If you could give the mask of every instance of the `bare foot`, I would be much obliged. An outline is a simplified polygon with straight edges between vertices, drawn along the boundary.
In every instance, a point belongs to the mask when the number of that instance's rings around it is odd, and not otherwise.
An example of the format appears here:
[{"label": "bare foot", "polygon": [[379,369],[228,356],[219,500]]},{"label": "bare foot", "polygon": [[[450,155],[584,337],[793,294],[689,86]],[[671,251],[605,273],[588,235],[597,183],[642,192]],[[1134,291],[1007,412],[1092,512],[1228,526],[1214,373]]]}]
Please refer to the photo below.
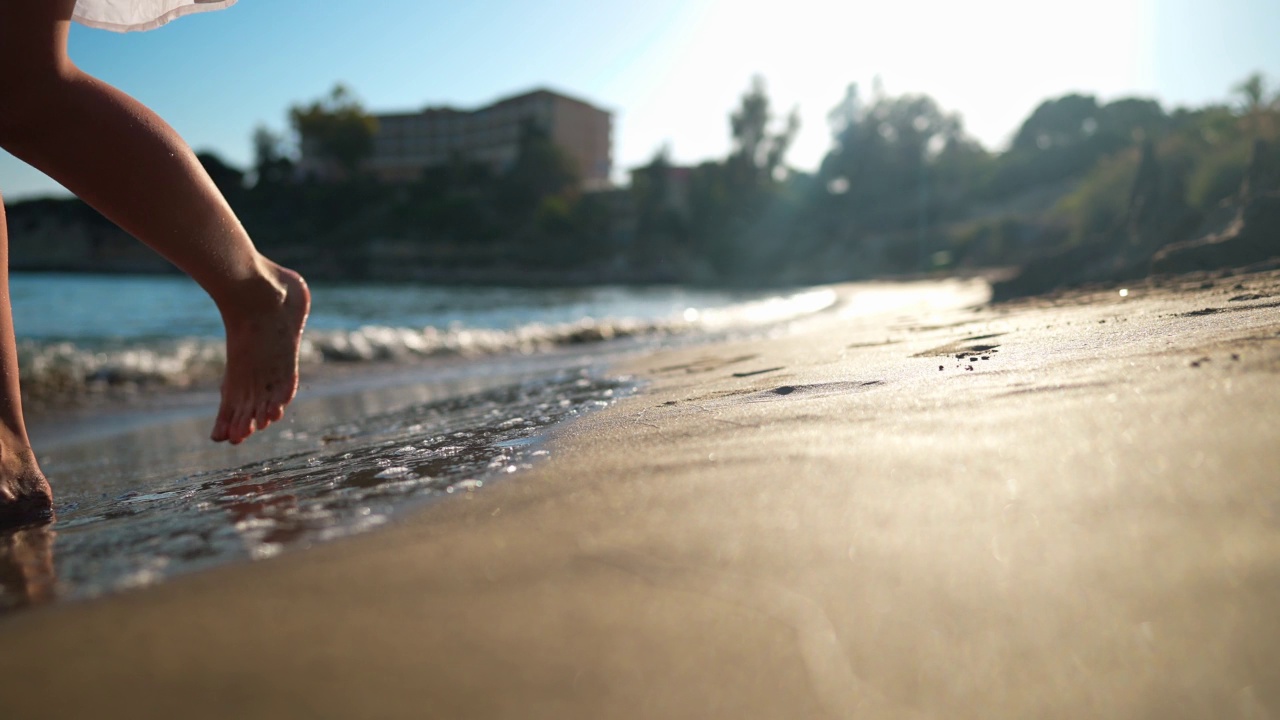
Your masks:
[{"label": "bare foot", "polygon": [[240,443],[255,431],[263,429],[283,416],[284,408],[294,397],[298,384],[298,358],[301,335],[310,307],[310,292],[300,274],[266,261],[269,288],[248,288],[235,307],[221,307],[226,332],[227,363],[222,388],[221,406],[211,435],[212,440]]},{"label": "bare foot", "polygon": [[14,453],[0,447],[0,530],[24,525],[45,523],[53,519],[51,487],[36,463],[34,455],[28,447]]}]

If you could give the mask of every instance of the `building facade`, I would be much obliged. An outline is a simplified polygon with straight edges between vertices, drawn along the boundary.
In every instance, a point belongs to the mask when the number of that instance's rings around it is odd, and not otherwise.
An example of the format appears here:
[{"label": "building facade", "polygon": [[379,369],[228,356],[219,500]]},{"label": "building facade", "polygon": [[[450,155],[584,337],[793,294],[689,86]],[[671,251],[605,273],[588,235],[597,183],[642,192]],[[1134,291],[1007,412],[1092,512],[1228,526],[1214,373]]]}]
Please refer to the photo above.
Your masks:
[{"label": "building facade", "polygon": [[596,190],[608,187],[612,168],[611,153],[612,114],[583,101],[544,88],[499,100],[477,110],[462,110],[446,107],[430,107],[419,112],[376,115],[377,125],[373,150],[367,166],[370,172],[384,182],[410,182],[419,178],[424,168],[446,164],[455,156],[486,164],[496,172],[503,172],[516,161],[522,125],[529,120],[547,131],[553,141],[567,152],[577,163],[584,189]]}]

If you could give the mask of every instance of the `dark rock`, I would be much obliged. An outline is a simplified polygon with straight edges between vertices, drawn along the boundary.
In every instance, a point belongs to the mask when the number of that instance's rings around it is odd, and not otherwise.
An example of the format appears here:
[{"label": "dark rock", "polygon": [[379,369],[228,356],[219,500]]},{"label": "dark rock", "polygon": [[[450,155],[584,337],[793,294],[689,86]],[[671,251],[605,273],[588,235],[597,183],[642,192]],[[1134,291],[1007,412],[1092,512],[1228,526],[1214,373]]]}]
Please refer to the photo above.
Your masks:
[{"label": "dark rock", "polygon": [[1164,273],[1176,273],[1248,265],[1259,262],[1280,254],[1280,192],[1253,197],[1241,208],[1235,221],[1221,233],[1169,245],[1156,253],[1152,260],[1152,271]]},{"label": "dark rock", "polygon": [[1124,222],[1103,238],[1057,252],[1027,263],[1015,277],[993,284],[993,300],[997,301],[1095,282],[1115,282],[1139,278],[1149,274],[1151,255],[1170,239],[1190,236],[1201,222],[1201,216],[1186,204],[1181,174],[1168,172],[1160,165],[1153,142],[1148,140],[1143,144],[1138,173],[1130,190],[1130,198]]},{"label": "dark rock", "polygon": [[1235,197],[1224,201],[1224,207],[1233,210],[1232,218],[1221,229],[1206,235],[1168,245],[1157,252],[1152,259],[1152,270],[1156,272],[1173,273],[1249,265],[1280,255],[1280,156],[1267,142],[1257,139],[1241,189]]}]

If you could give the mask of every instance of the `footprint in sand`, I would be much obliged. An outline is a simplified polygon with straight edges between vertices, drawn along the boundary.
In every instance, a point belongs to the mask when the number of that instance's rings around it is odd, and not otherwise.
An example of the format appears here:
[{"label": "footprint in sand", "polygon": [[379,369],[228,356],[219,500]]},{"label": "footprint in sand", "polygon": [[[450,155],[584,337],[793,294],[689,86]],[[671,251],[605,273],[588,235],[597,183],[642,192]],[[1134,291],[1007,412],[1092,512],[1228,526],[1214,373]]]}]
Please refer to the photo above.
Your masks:
[{"label": "footprint in sand", "polygon": [[1003,335],[1005,333],[995,333],[968,337],[915,354],[913,358],[924,358],[941,356],[954,357],[958,359],[978,358],[984,355],[989,357],[991,353],[999,352],[999,343],[984,342]]},{"label": "footprint in sand", "polygon": [[682,371],[688,374],[693,374],[709,372],[731,365],[752,360],[758,358],[757,353],[728,358],[714,357],[703,357],[687,363],[659,368],[651,371],[656,374],[674,373]]},{"label": "footprint in sand", "polygon": [[883,384],[884,380],[871,380],[869,381],[843,381],[781,386],[771,389],[750,394],[742,398],[747,402],[767,402],[788,399],[810,398],[864,391]]}]

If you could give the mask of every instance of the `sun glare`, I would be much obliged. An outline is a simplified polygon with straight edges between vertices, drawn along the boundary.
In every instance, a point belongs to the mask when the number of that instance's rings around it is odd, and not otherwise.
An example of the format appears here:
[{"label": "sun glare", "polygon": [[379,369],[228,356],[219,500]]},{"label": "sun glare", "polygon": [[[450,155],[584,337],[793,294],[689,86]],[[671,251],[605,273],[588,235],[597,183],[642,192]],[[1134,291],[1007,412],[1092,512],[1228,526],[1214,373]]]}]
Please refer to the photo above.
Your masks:
[{"label": "sun glare", "polygon": [[[1078,89],[1110,96],[1140,91],[1150,86],[1148,13],[1142,4],[1118,6],[1093,0],[1073,4],[1068,12],[1060,6],[1005,1],[971,4],[939,2],[834,4],[815,0],[802,0],[785,4],[710,2],[689,5],[685,12],[691,27],[661,83],[653,92],[651,108],[627,108],[623,121],[632,137],[621,136],[623,143],[644,143],[646,155],[667,140],[679,161],[697,161],[728,148],[726,116],[755,73],[765,78],[773,109],[780,116],[798,107],[803,126],[788,156],[794,166],[812,170],[831,145],[826,116],[856,81],[865,99],[877,77],[890,94],[925,93],[935,98],[945,109],[961,113],[967,130],[990,148],[1002,144],[1038,102],[1055,93]],[[621,157],[634,154],[623,147]]]}]

